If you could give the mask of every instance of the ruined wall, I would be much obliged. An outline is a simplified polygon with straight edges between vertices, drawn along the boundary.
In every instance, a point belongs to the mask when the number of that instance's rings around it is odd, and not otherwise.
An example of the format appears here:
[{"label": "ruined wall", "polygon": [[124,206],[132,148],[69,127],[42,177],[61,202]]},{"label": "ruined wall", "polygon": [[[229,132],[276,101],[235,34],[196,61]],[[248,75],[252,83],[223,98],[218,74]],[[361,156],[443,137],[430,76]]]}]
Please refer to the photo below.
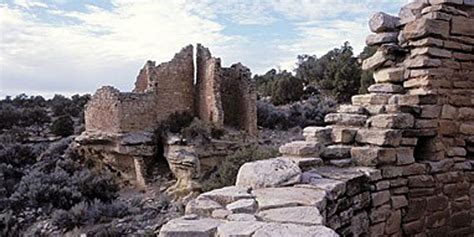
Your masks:
[{"label": "ruined wall", "polygon": [[192,114],[194,109],[194,85],[193,81],[194,75],[193,50],[191,44],[182,50],[169,62],[163,63],[155,67],[155,62],[148,61],[137,77],[135,88],[133,93],[120,92],[112,87],[104,87],[98,90],[86,107],[85,114],[86,130],[97,130],[99,131],[121,133],[144,131],[152,131],[158,127],[159,123],[167,118],[171,113],[187,111]]},{"label": "ruined wall", "polygon": [[143,92],[147,91],[147,90],[151,84],[152,81],[158,81],[157,76],[155,72],[156,63],[153,61],[147,61],[147,62],[144,66],[140,71],[136,81],[135,83],[135,87],[133,91],[134,92]]},{"label": "ruined wall", "polygon": [[151,80],[148,90],[152,91],[158,95],[158,101],[156,109],[156,116],[158,121],[162,121],[175,112],[181,112],[186,111],[192,114],[194,113],[194,73],[193,50],[193,46],[189,45],[181,50],[170,62],[160,64],[155,69],[157,81]]},{"label": "ruined wall", "polygon": [[152,131],[156,126],[155,109],[157,105],[157,96],[152,93],[145,93],[141,94],[133,93],[123,93],[112,87],[103,87],[97,91],[91,100],[87,105],[85,112],[85,122],[87,131],[98,131],[116,133],[122,132],[145,131]]},{"label": "ruined wall", "polygon": [[116,89],[112,87],[102,87],[96,92],[88,103],[85,109],[85,122],[86,130],[98,130],[110,132],[118,132],[120,124],[119,115],[121,112],[119,104],[119,96],[120,92]]},{"label": "ruined wall", "polygon": [[210,51],[206,48],[199,44],[197,46],[196,65],[197,69],[196,88],[196,106],[198,115],[202,120],[213,123],[219,126],[223,126],[224,122],[224,117],[221,99],[221,66],[220,59],[212,57]]},{"label": "ruined wall", "polygon": [[252,80],[250,70],[241,64],[235,64],[228,68],[222,68],[221,90],[222,106],[224,113],[224,123],[225,125],[245,130],[250,134],[255,135],[257,131],[256,110],[256,91],[255,84]]},{"label": "ruined wall", "polygon": [[[375,236],[466,236],[474,235],[474,193],[473,148],[472,143],[474,136],[474,5],[472,1],[452,0],[437,0],[425,1],[419,0],[402,7],[399,18],[378,12],[370,21],[369,25],[374,34],[367,37],[367,44],[379,48],[374,56],[364,61],[363,68],[375,70],[374,76],[376,83],[369,88],[369,94],[353,96],[351,105],[340,106],[338,113],[327,115],[325,119],[331,125],[335,145],[327,145],[323,158],[330,164],[341,164],[341,158],[349,164],[375,167],[381,171],[381,176],[370,181],[372,188],[368,213],[370,221],[370,235]],[[351,226],[337,226],[340,233],[345,233]]]}]

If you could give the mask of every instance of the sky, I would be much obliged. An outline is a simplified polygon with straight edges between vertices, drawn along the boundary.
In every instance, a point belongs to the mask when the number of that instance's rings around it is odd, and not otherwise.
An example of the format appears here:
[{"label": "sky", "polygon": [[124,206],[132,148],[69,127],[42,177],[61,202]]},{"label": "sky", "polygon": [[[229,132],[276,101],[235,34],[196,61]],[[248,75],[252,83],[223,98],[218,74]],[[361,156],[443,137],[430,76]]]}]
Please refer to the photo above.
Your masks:
[{"label": "sky", "polygon": [[0,97],[21,94],[50,96],[57,94],[93,93],[100,86],[111,85],[123,91],[131,91],[138,72],[147,60],[162,62],[169,61],[184,45],[200,43],[209,48],[214,56],[220,57],[224,66],[229,66],[233,63],[240,62],[249,67],[254,74],[262,74],[273,68],[294,70],[297,56],[303,54],[321,56],[331,49],[341,46],[345,41],[349,41],[357,54],[363,49],[366,36],[370,33],[367,24],[371,15],[378,11],[395,14],[408,0],[199,0],[0,0]]}]

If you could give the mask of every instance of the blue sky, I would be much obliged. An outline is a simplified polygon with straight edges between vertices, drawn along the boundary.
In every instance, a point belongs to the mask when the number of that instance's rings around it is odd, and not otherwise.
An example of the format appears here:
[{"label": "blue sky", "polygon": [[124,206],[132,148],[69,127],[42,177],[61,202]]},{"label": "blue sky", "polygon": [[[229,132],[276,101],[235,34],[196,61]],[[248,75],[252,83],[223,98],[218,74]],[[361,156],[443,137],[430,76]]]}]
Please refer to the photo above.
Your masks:
[{"label": "blue sky", "polygon": [[365,38],[369,33],[367,22],[372,14],[380,10],[395,15],[406,0],[201,0],[53,0],[0,0],[0,96],[23,93],[49,96],[56,94],[92,93],[101,85],[112,85],[124,91],[131,90],[138,72],[146,60],[167,61],[181,48],[189,44],[201,43],[210,48],[214,56],[221,57],[225,67],[235,62],[241,62],[257,74],[261,74],[272,68],[293,70],[298,54],[322,55],[329,50],[349,41],[357,53],[363,49]]}]

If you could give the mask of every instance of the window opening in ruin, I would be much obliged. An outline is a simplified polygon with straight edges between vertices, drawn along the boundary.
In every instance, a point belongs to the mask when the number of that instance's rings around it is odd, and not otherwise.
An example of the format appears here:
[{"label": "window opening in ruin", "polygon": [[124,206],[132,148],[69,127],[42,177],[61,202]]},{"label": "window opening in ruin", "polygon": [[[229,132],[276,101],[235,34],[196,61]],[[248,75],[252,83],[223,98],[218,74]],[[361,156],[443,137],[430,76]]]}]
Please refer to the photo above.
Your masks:
[{"label": "window opening in ruin", "polygon": [[436,148],[435,141],[435,137],[418,137],[417,145],[416,146],[414,152],[414,157],[416,161],[433,160],[437,154],[438,152]]}]

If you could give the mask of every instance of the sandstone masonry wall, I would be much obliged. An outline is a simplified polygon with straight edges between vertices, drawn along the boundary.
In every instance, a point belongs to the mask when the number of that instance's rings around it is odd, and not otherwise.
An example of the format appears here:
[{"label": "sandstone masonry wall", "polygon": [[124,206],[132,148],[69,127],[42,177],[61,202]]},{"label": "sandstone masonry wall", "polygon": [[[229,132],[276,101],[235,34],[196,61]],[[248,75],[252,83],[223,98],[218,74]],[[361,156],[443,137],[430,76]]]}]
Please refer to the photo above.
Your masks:
[{"label": "sandstone masonry wall", "polygon": [[199,44],[198,43],[196,60],[198,71],[197,69],[196,94],[197,94],[196,103],[197,113],[201,119],[208,122],[212,122],[219,126],[223,126],[224,122],[224,117],[221,98],[221,64],[220,59],[212,57],[210,51],[206,48]]},{"label": "sandstone masonry wall", "polygon": [[255,84],[252,80],[250,70],[241,64],[236,64],[228,68],[224,68],[222,72],[221,87],[222,106],[224,111],[224,124],[233,127],[245,130],[253,135],[257,134],[257,112],[255,103],[257,96]]}]

